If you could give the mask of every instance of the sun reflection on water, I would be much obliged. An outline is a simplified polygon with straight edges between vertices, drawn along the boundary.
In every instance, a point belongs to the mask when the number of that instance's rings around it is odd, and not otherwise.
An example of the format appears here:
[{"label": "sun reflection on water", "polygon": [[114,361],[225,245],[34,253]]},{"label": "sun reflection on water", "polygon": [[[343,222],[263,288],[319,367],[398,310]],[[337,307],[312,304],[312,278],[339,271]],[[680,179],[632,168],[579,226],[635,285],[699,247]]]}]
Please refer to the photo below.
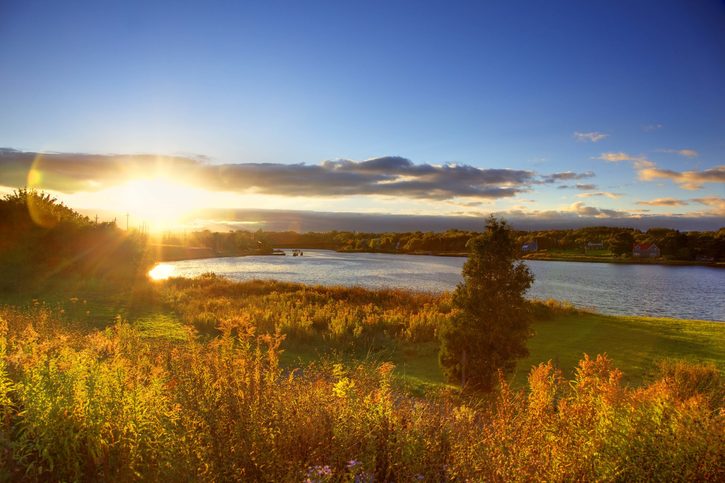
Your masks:
[{"label": "sun reflection on water", "polygon": [[170,278],[175,271],[175,266],[163,263],[160,263],[148,272],[148,276],[153,280],[164,280]]}]

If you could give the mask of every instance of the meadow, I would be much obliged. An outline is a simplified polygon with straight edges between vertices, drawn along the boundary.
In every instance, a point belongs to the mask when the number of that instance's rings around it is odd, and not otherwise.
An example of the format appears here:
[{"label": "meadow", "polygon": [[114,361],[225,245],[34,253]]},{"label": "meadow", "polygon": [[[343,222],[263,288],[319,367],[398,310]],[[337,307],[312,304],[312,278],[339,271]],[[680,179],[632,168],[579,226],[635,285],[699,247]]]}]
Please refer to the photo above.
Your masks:
[{"label": "meadow", "polygon": [[721,480],[725,477],[722,384],[724,332],[718,323],[600,316],[553,302],[531,304],[535,334],[529,341],[530,354],[510,380],[501,379],[499,389],[491,394],[464,393],[442,381],[437,364],[437,327],[454,312],[449,295],[312,286],[265,281],[237,283],[209,275],[195,279],[174,279],[161,283],[136,283],[133,288],[109,290],[87,281],[61,284],[42,294],[5,297],[0,313],[0,406],[2,413],[0,464],[3,479],[72,481],[89,480],[389,481],[574,480]]}]

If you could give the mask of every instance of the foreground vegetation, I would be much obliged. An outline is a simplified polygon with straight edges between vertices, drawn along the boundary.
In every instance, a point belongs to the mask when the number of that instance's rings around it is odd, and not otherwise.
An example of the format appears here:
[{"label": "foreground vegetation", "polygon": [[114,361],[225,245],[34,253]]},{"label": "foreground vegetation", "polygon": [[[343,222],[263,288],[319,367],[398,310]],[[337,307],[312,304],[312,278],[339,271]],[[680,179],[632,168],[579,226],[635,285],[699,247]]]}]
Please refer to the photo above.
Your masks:
[{"label": "foreground vegetation", "polygon": [[[612,317],[582,313],[556,303],[530,305],[536,334],[529,342],[530,358],[520,362],[516,376],[488,395],[468,394],[441,383],[436,359],[438,328],[453,313],[450,295],[308,286],[275,282],[231,282],[212,275],[139,286],[117,295],[125,315],[113,321],[106,308],[111,294],[74,287],[77,297],[65,297],[59,287],[52,303],[14,299],[14,306],[0,307],[0,342],[1,478],[14,480],[179,479],[265,481],[538,480],[718,480],[725,477],[722,364],[725,333],[717,323]],[[628,380],[609,358],[581,356],[581,351],[613,352],[615,363],[626,370]],[[688,354],[692,362],[659,360]]]},{"label": "foreground vegetation", "polygon": [[[265,335],[245,312],[230,313],[217,319],[218,337],[202,337],[187,324],[173,337],[119,320],[103,330],[89,330],[86,325],[39,302],[24,309],[0,308],[0,434],[2,478],[18,480],[162,480],[179,479],[264,481],[519,480],[721,480],[724,475],[723,386],[717,368],[676,362],[663,365],[654,382],[633,389],[622,385],[621,374],[606,357],[583,358],[569,383],[552,363],[540,364],[529,373],[527,391],[512,390],[504,380],[492,397],[462,394],[444,387],[418,398],[397,384],[391,363],[342,363],[325,360],[293,370],[279,368],[279,353],[284,336],[278,331]],[[384,300],[390,294],[370,294]]]},{"label": "foreground vegetation", "polygon": [[[278,330],[285,336],[281,360],[285,367],[301,366],[321,358],[337,358],[344,361],[393,361],[397,367],[393,373],[417,390],[444,383],[438,360],[438,330],[451,316],[454,310],[450,294],[419,293],[402,290],[367,290],[359,288],[316,286],[270,281],[233,282],[210,274],[194,279],[174,279],[159,283],[140,282],[131,289],[99,285],[92,281],[67,279],[49,291],[18,294],[0,294],[0,303],[31,309],[37,301],[61,314],[66,322],[89,330],[107,328],[119,315],[147,338],[162,338],[171,341],[185,339],[188,329],[193,329],[202,340],[219,335],[219,320],[241,316],[250,322],[258,333],[273,333]],[[530,303],[533,335],[527,342],[530,355],[519,362],[510,382],[517,388],[524,387],[530,367],[550,359],[570,377],[582,354],[606,353],[623,372],[623,382],[636,386],[651,381],[661,359],[682,359],[713,364],[725,374],[725,325],[717,322],[640,317],[610,316],[581,311],[554,301]]]}]

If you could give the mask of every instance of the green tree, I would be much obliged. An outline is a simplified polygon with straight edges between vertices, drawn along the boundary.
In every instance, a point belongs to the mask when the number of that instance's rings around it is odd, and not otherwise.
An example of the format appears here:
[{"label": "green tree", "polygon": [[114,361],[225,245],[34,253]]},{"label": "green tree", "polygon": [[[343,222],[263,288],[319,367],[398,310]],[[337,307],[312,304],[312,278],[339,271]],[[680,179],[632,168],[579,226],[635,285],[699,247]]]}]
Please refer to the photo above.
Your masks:
[{"label": "green tree", "polygon": [[610,251],[616,255],[631,254],[635,240],[633,234],[629,231],[622,231],[611,237],[609,241]]},{"label": "green tree", "polygon": [[516,359],[529,355],[525,342],[530,335],[530,321],[524,294],[533,282],[533,276],[525,264],[519,260],[513,234],[507,223],[492,216],[488,219],[485,233],[471,241],[469,257],[463,268],[463,282],[458,285],[454,293],[454,306],[458,309],[457,313],[441,331],[441,348],[439,359],[445,375],[449,381],[460,381],[463,387],[487,391],[494,387],[498,370],[508,373],[514,369]]}]

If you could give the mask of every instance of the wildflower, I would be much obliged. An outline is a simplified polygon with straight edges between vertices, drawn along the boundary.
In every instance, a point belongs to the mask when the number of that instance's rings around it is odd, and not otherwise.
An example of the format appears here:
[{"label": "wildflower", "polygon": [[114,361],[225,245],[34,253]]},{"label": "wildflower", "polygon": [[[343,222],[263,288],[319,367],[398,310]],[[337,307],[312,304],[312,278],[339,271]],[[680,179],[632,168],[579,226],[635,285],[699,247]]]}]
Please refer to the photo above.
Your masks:
[{"label": "wildflower", "polygon": [[344,398],[348,396],[352,391],[355,386],[355,382],[346,377],[342,377],[333,387],[333,392],[337,397]]},{"label": "wildflower", "polygon": [[347,466],[348,469],[353,469],[356,467],[361,464],[361,462],[357,460],[353,459],[348,461]]},{"label": "wildflower", "polygon": [[328,480],[332,475],[332,470],[329,465],[317,465],[308,469],[306,483],[318,483],[324,481],[330,481]]},{"label": "wildflower", "polygon": [[375,482],[374,477],[371,473],[364,472],[362,473],[356,474],[353,480],[353,483],[371,483]]}]

